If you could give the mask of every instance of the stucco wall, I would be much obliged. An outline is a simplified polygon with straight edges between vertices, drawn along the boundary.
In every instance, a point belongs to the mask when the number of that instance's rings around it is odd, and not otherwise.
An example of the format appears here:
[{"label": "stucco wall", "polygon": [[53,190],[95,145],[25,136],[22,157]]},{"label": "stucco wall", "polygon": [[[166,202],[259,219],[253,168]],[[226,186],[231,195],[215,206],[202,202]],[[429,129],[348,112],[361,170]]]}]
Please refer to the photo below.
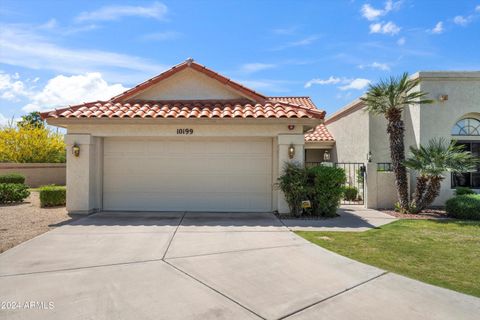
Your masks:
[{"label": "stucco wall", "polygon": [[338,162],[366,162],[366,156],[369,150],[369,115],[362,110],[358,110],[331,123],[327,123],[327,128],[336,140],[335,146],[332,151],[332,160]]},{"label": "stucco wall", "polygon": [[66,163],[0,163],[0,175],[11,173],[18,173],[24,175],[26,179],[25,182],[29,187],[39,187],[39,186],[52,184],[59,185],[66,185]]},{"label": "stucco wall", "polygon": [[[455,123],[465,115],[470,114],[480,120],[480,72],[470,73],[452,73],[419,73],[422,80],[420,87],[423,91],[428,92],[430,97],[436,101],[433,105],[421,105],[420,118],[415,120],[419,126],[420,136],[419,140],[421,144],[427,144],[430,139],[442,137],[448,140],[454,139],[459,140],[473,140],[480,141],[480,137],[470,137],[452,136],[451,131]],[[446,173],[445,178],[442,184],[442,190],[434,205],[444,205],[445,201],[452,197],[454,191],[451,187],[451,175]],[[448,101],[442,101],[439,100],[439,95],[448,95]]]}]

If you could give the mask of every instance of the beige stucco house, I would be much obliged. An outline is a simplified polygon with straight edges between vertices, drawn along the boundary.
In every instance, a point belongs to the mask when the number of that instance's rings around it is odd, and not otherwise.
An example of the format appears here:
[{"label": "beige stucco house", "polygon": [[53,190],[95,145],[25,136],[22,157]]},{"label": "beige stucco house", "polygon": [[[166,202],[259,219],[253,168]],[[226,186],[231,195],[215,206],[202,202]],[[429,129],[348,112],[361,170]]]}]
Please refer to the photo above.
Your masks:
[{"label": "beige stucco house", "polygon": [[68,107],[41,114],[48,124],[66,128],[67,160],[67,211],[87,213],[103,210],[188,211],[248,211],[263,212],[270,211],[289,212],[281,193],[274,186],[285,161],[304,162],[306,150],[311,148],[311,155],[320,156],[333,147],[333,140],[323,125],[325,112],[318,110],[309,97],[268,97],[245,87],[189,59],[163,73],[107,101],[97,101]]},{"label": "beige stucco house", "polygon": [[[409,147],[428,143],[429,139],[441,137],[450,140],[455,140],[465,145],[468,150],[480,158],[480,72],[476,72],[418,72],[411,77],[422,79],[418,89],[429,93],[429,98],[435,100],[433,104],[417,106],[411,106],[405,110],[404,118],[406,134],[405,143],[408,152]],[[365,112],[365,107],[360,100],[355,100],[337,112],[328,117],[325,122],[328,129],[335,139],[335,145],[332,152],[332,161],[343,162],[349,161],[356,162],[367,162],[369,153],[371,162],[378,165],[380,172],[387,170],[390,157],[388,139],[386,132],[386,121],[383,116],[376,116]],[[453,195],[455,186],[468,186],[480,192],[480,167],[474,172],[453,175],[447,174],[442,184],[441,193],[433,205],[443,205],[447,199]],[[385,198],[392,199],[392,188],[377,191]],[[413,193],[415,183],[415,177],[412,171],[410,179],[410,187]],[[382,202],[382,206],[392,201]],[[378,190],[370,190],[371,194]]]}]

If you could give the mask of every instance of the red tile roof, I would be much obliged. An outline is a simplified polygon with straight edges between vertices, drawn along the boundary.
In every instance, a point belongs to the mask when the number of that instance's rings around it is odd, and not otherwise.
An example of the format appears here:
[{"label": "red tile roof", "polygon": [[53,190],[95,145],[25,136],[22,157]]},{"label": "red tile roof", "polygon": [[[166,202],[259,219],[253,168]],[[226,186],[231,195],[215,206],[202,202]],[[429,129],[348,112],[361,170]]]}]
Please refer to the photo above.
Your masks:
[{"label": "red tile roof", "polygon": [[305,106],[312,109],[317,109],[317,108],[313,102],[310,97],[304,97],[289,96],[285,97],[268,97],[268,100],[285,102],[293,104]]},{"label": "red tile roof", "polygon": [[[124,118],[246,118],[307,118],[324,119],[325,112],[317,109],[310,97],[267,97],[243,86],[195,62],[191,58],[184,62],[112,98],[108,101],[99,101],[86,103],[52,111],[41,113],[42,118],[100,118],[104,117],[111,118],[115,117]],[[200,101],[136,101],[134,96],[146,89],[186,68],[191,68],[208,76],[235,90],[244,96],[244,100]]]},{"label": "red tile roof", "polygon": [[302,106],[294,105],[283,102],[276,102],[254,103],[247,101],[200,101],[196,102],[188,101],[179,102],[163,101],[113,102],[111,101],[99,101],[97,102],[87,103],[53,111],[42,114],[43,118],[154,118],[309,118],[324,119],[325,112],[317,109],[313,109]]},{"label": "red tile roof", "polygon": [[305,134],[305,141],[308,142],[329,141],[335,141],[333,137],[327,129],[325,125],[321,124],[312,129]]}]

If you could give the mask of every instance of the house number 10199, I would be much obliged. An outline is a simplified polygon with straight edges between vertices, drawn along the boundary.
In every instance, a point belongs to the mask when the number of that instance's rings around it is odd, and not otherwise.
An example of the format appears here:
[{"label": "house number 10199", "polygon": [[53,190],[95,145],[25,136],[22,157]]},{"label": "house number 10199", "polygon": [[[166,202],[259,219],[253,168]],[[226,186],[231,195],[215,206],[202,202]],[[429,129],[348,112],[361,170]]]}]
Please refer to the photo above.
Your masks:
[{"label": "house number 10199", "polygon": [[181,129],[177,129],[177,134],[186,135],[192,135],[194,131],[193,129],[189,128],[179,128]]}]

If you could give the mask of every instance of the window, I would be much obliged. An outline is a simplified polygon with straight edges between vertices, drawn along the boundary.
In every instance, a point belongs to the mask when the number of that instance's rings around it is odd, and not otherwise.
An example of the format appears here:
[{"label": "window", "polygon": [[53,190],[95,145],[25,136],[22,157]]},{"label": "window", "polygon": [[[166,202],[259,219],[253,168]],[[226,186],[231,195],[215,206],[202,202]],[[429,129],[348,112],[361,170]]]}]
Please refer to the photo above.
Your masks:
[{"label": "window", "polygon": [[[452,188],[459,187],[468,187],[478,189],[480,189],[480,164],[476,167],[476,171],[465,173],[452,173],[451,184]],[[480,158],[480,142],[476,141],[474,142],[459,142],[456,144],[465,146],[465,150],[471,152],[474,157]]]},{"label": "window", "polygon": [[478,120],[474,118],[464,118],[466,119],[459,120],[454,126],[452,130],[452,135],[473,136],[480,136],[480,120]]}]

